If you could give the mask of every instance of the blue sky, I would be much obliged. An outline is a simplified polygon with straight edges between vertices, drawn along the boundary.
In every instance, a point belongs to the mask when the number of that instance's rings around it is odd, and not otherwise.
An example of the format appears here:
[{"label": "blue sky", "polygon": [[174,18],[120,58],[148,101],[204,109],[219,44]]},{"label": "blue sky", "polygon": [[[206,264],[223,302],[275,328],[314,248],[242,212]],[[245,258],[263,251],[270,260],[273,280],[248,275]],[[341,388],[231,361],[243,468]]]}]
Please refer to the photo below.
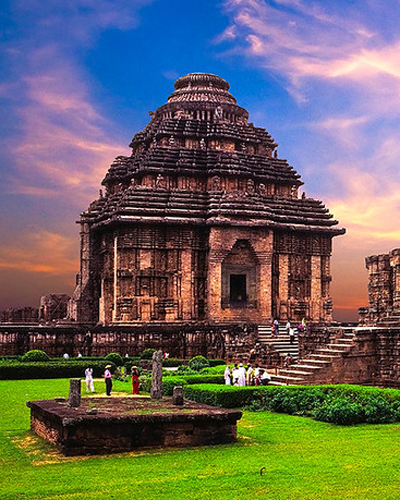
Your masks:
[{"label": "blue sky", "polygon": [[338,319],[355,318],[356,308],[367,303],[364,257],[399,247],[400,180],[398,175],[400,158],[400,1],[355,0],[319,1],[285,0],[189,0],[3,0],[0,15],[0,118],[1,174],[0,307],[38,304],[39,296],[51,292],[72,293],[79,252],[78,226],[74,223],[98,192],[101,181],[114,157],[129,152],[129,140],[150,121],[148,114],[165,102],[177,77],[192,72],[210,72],[226,78],[239,105],[249,109],[251,122],[266,128],[279,144],[279,156],[287,159],[302,176],[306,195],[323,200],[348,234],[334,239],[332,294]]}]

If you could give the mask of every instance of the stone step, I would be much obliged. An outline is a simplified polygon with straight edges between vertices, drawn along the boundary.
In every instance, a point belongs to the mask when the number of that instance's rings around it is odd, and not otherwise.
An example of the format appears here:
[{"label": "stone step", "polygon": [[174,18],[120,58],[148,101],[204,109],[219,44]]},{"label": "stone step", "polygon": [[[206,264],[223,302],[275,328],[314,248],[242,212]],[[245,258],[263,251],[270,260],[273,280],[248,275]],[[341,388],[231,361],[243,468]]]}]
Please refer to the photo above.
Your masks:
[{"label": "stone step", "polygon": [[330,363],[328,363],[324,362],[323,364],[315,365],[309,364],[310,362],[311,361],[307,359],[302,361],[306,362],[303,365],[303,363],[295,365],[295,366],[301,370],[305,369],[307,372],[307,370],[314,371],[312,370],[317,370],[324,367],[325,366],[329,366]]},{"label": "stone step", "polygon": [[303,380],[303,378],[301,377],[287,376],[274,375],[272,376],[271,377],[271,383],[272,381],[277,382],[283,382],[287,384],[291,382],[294,383],[299,382],[297,383],[301,383]]},{"label": "stone step", "polygon": [[326,348],[322,348],[318,350],[318,353],[324,354],[326,353],[330,353],[335,354],[338,356],[343,353],[347,351],[342,349],[338,349],[330,348],[329,346]]},{"label": "stone step", "polygon": [[307,371],[295,368],[292,368],[288,369],[282,369],[279,371],[279,375],[284,376],[282,375],[289,376],[299,376],[297,375],[303,376],[307,376],[312,374],[315,370],[315,368],[314,368],[309,371]]}]

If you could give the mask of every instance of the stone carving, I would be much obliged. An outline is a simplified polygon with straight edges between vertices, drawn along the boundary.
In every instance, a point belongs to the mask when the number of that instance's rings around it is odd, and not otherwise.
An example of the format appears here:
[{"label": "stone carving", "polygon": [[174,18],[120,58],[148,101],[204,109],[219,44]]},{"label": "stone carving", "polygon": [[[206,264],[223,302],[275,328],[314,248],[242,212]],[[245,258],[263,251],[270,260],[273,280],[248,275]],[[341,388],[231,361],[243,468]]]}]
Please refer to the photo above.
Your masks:
[{"label": "stone carving", "polygon": [[162,366],[163,354],[161,350],[153,352],[152,361],[152,371],[151,396],[152,399],[162,399]]},{"label": "stone carving", "polygon": [[68,402],[70,407],[79,407],[81,403],[81,379],[70,379],[70,385]]},{"label": "stone carving", "polygon": [[223,111],[221,107],[222,106],[218,106],[215,110],[215,116],[217,120],[218,120],[222,119],[223,115]]}]

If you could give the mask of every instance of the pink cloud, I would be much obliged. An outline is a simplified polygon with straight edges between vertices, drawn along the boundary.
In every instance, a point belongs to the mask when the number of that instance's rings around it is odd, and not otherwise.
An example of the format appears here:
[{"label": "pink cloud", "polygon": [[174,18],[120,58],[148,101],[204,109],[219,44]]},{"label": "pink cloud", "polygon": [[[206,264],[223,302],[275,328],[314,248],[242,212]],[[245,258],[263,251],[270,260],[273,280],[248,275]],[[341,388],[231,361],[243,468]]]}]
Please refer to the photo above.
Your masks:
[{"label": "pink cloud", "polygon": [[4,270],[9,269],[13,269],[30,273],[48,274],[58,276],[74,273],[78,270],[78,259],[71,256],[75,253],[76,242],[62,235],[42,230],[34,234],[25,234],[11,244],[9,243],[0,247],[0,269]]}]

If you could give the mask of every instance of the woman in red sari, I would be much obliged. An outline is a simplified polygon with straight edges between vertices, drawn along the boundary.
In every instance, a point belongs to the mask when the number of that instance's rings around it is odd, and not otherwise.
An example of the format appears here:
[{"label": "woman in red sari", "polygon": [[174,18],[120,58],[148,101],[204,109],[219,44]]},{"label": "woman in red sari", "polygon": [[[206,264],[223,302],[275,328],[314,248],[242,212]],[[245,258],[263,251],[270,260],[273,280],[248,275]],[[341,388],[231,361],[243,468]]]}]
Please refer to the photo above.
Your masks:
[{"label": "woman in red sari", "polygon": [[132,394],[139,394],[139,376],[140,374],[138,368],[135,366],[133,366],[132,369]]}]

